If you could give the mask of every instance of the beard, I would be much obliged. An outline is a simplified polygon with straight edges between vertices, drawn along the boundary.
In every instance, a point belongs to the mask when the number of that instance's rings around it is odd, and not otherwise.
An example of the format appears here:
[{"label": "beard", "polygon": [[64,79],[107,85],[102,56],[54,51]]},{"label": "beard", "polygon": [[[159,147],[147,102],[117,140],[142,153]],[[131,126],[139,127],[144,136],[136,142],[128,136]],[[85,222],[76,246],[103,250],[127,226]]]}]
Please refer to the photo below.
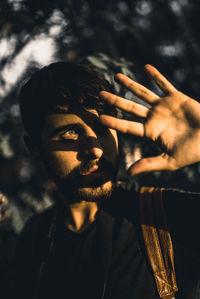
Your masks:
[{"label": "beard", "polygon": [[112,181],[109,181],[99,186],[87,187],[68,188],[66,183],[65,181],[64,186],[58,182],[57,181],[57,185],[62,192],[63,194],[67,195],[67,203],[75,203],[83,201],[90,202],[96,202],[100,203],[107,199],[111,196],[114,189],[115,185]]},{"label": "beard", "polygon": [[[99,162],[93,161],[89,161],[83,162],[78,166],[77,166],[71,171],[67,175],[63,175],[63,171],[61,171],[59,166],[51,159],[45,158],[45,164],[48,172],[50,176],[56,184],[59,190],[64,196],[65,200],[67,204],[75,203],[83,201],[90,202],[96,202],[100,203],[110,197],[114,191],[116,178],[116,167],[111,163],[103,158],[101,158]],[[100,166],[99,167],[99,171],[103,171],[104,174],[88,180],[83,175],[96,165]]]}]

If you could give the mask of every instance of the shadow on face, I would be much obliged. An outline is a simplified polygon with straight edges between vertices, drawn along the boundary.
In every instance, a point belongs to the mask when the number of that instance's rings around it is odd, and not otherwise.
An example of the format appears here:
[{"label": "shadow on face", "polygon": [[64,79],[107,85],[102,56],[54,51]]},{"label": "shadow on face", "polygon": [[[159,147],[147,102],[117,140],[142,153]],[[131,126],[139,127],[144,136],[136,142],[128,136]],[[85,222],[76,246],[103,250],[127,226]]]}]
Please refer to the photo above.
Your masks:
[{"label": "shadow on face", "polygon": [[62,109],[58,109],[59,113],[52,113],[48,115],[46,121],[43,136],[44,143],[46,143],[45,139],[47,140],[48,146],[48,151],[72,151],[77,153],[77,158],[80,162],[85,159],[99,159],[101,155],[108,156],[112,153],[112,157],[117,155],[118,149],[118,141],[116,131],[115,131],[103,126],[99,121],[98,113],[95,109],[90,111],[82,109],[81,111],[73,111]]}]

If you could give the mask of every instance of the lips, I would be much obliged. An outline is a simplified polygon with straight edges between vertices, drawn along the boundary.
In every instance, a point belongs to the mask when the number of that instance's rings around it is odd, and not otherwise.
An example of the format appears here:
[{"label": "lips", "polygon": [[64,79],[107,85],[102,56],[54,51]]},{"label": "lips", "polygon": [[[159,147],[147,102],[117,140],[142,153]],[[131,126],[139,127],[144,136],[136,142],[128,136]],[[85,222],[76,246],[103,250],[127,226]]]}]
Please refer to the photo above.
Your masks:
[{"label": "lips", "polygon": [[98,170],[99,168],[98,164],[97,166],[96,164],[95,166],[91,168],[86,172],[82,174],[84,175],[88,175],[92,174]]}]

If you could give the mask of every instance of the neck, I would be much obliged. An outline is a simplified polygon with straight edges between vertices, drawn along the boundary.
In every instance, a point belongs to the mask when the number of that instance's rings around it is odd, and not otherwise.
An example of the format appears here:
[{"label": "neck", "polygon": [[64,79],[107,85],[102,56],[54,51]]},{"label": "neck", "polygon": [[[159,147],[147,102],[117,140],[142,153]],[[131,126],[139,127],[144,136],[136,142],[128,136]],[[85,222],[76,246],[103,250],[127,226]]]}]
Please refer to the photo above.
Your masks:
[{"label": "neck", "polygon": [[90,202],[82,201],[82,202],[71,204],[67,206],[67,210],[65,222],[66,227],[70,230],[75,232],[79,232],[79,233],[85,230],[91,223],[95,221],[97,213],[99,209],[99,204],[95,202]]}]

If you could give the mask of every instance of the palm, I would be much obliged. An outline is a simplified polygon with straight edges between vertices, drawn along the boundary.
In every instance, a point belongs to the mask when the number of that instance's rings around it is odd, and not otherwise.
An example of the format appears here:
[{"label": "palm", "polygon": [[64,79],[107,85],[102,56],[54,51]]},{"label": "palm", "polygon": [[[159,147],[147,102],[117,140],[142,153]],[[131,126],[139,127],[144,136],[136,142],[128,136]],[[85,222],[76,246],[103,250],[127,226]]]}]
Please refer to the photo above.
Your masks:
[{"label": "palm", "polygon": [[187,165],[200,161],[200,104],[194,100],[188,97],[177,90],[152,66],[147,66],[146,68],[149,74],[164,92],[166,96],[161,98],[146,88],[127,77],[121,74],[116,75],[116,80],[129,89],[140,98],[151,104],[152,108],[150,109],[135,103],[106,92],[101,92],[101,96],[104,101],[125,111],[145,119],[144,124],[137,122],[132,122],[124,120],[120,120],[109,116],[101,116],[100,120],[105,125],[123,132],[147,138],[153,140],[162,149],[162,154],[158,156],[149,158],[144,158],[132,165],[129,172],[133,175],[137,173],[160,170],[174,170]]}]

